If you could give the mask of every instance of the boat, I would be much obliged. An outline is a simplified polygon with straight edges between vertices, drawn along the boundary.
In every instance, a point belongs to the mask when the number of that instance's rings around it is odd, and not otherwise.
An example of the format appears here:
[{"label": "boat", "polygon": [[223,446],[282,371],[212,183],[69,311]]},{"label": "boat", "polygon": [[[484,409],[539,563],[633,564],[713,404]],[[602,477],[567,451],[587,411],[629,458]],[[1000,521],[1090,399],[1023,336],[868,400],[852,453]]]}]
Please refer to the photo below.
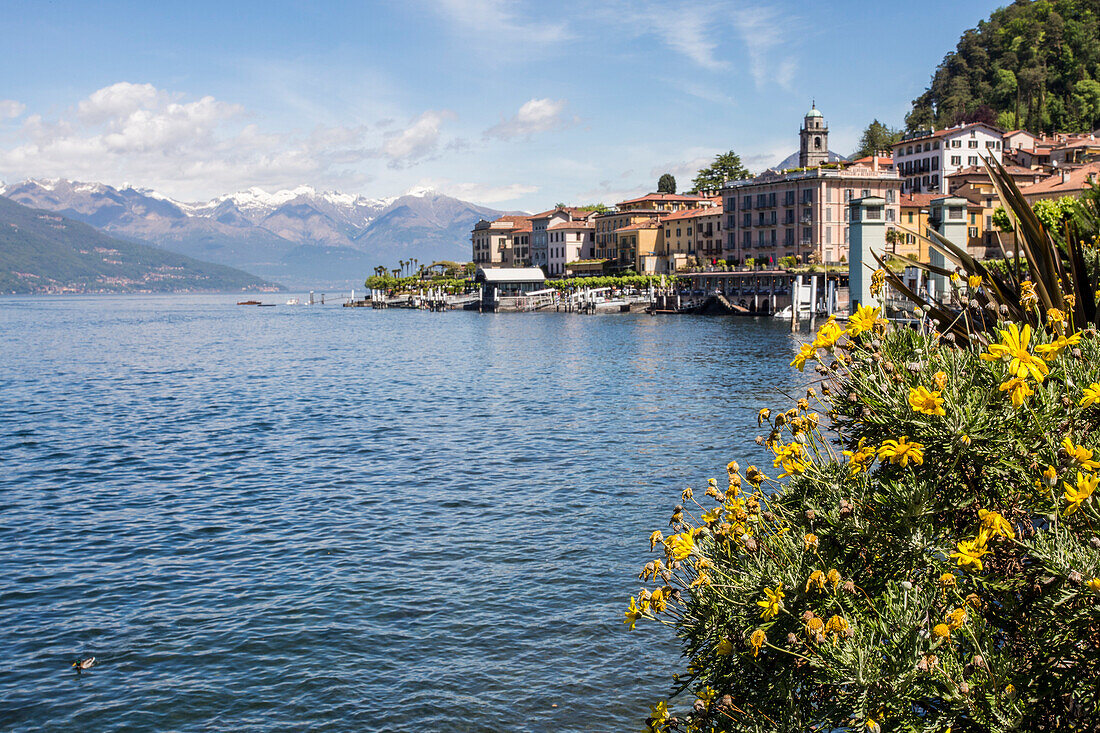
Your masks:
[{"label": "boat", "polygon": [[290,298],[286,303],[286,305],[301,305],[300,299],[296,298]]},{"label": "boat", "polygon": [[248,300],[242,301],[237,302],[237,305],[258,306],[263,304],[259,301],[253,300]]}]

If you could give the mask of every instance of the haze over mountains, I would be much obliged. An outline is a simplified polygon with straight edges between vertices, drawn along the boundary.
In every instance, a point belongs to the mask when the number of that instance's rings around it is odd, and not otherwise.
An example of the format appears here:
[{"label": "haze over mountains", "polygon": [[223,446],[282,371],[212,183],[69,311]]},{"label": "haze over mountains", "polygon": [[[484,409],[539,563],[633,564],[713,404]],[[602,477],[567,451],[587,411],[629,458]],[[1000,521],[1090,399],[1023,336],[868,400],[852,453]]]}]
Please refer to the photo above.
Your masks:
[{"label": "haze over mountains", "polygon": [[464,261],[469,259],[469,231],[480,218],[492,219],[504,213],[423,189],[392,198],[376,199],[336,192],[321,192],[307,186],[270,193],[256,187],[199,203],[180,202],[151,190],[61,179],[32,179],[0,187],[0,195],[30,207],[48,210],[84,222],[116,237],[148,243],[198,259],[239,268],[262,278],[295,287],[356,287],[379,264],[396,267],[399,260],[415,259],[424,264],[443,259]]}]

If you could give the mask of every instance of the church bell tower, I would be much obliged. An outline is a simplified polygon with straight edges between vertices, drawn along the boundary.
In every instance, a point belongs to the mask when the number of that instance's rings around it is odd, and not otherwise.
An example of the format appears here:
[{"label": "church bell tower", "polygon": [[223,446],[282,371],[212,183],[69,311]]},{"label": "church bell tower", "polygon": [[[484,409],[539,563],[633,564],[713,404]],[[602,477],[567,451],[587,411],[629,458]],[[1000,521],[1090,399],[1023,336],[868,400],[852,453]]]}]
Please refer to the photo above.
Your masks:
[{"label": "church bell tower", "polygon": [[815,167],[828,161],[828,128],[814,101],[811,108],[804,118],[804,124],[800,132],[800,145],[799,166],[804,168],[809,167]]}]

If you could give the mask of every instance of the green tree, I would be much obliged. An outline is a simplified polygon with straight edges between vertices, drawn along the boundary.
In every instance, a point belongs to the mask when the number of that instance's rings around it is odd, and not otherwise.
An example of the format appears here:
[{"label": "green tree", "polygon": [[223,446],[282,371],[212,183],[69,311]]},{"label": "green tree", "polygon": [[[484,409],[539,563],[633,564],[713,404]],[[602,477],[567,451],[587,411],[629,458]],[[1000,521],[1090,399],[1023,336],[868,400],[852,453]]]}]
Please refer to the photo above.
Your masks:
[{"label": "green tree", "polygon": [[717,155],[712,164],[698,171],[693,183],[692,191],[716,190],[722,187],[726,181],[744,180],[752,177],[751,173],[745,168],[739,155],[731,150]]},{"label": "green tree", "polygon": [[659,177],[657,185],[657,191],[660,193],[664,193],[675,194],[677,189],[676,179],[671,173],[666,173]]},{"label": "green tree", "polygon": [[901,140],[902,132],[889,127],[875,118],[862,133],[858,149],[853,153],[852,158],[856,159],[873,155],[879,151],[891,150],[894,144]]},{"label": "green tree", "polygon": [[978,108],[989,104],[999,125],[1008,121],[1003,115],[1011,112],[1012,127],[1023,127],[1032,131],[1082,132],[1091,130],[1100,117],[1095,101],[1100,93],[1089,83],[1100,78],[1100,0],[1043,0],[1032,2],[1018,0],[992,12],[989,18],[963,33],[954,51],[946,56],[934,72],[927,91],[915,99],[905,122],[909,130],[943,127],[971,117]]}]

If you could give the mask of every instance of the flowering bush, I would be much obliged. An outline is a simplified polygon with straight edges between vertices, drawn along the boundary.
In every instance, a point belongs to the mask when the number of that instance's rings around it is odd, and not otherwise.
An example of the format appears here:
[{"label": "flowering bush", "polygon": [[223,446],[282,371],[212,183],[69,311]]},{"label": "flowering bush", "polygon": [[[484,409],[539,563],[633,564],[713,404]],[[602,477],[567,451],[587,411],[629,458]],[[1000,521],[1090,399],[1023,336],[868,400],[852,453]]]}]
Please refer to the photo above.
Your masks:
[{"label": "flowering bush", "polygon": [[[676,628],[688,662],[671,701],[657,704],[647,722],[649,730],[771,731],[778,730],[1022,731],[1096,729],[1100,707],[1100,495],[1094,495],[1100,475],[1100,341],[1094,328],[1078,331],[1071,315],[1029,305],[1036,326],[1000,319],[991,333],[971,331],[966,339],[925,319],[918,328],[888,327],[875,308],[861,307],[844,326],[830,318],[792,362],[799,369],[813,363],[822,381],[787,410],[760,410],[761,441],[775,457],[770,466],[729,464],[727,477],[699,491],[685,489],[667,527],[653,532],[649,543],[659,556],[641,570],[648,587],[630,600],[625,621],[656,620]],[[979,277],[965,284],[973,298],[986,287]],[[690,693],[687,710],[674,712],[680,695]]]}]

